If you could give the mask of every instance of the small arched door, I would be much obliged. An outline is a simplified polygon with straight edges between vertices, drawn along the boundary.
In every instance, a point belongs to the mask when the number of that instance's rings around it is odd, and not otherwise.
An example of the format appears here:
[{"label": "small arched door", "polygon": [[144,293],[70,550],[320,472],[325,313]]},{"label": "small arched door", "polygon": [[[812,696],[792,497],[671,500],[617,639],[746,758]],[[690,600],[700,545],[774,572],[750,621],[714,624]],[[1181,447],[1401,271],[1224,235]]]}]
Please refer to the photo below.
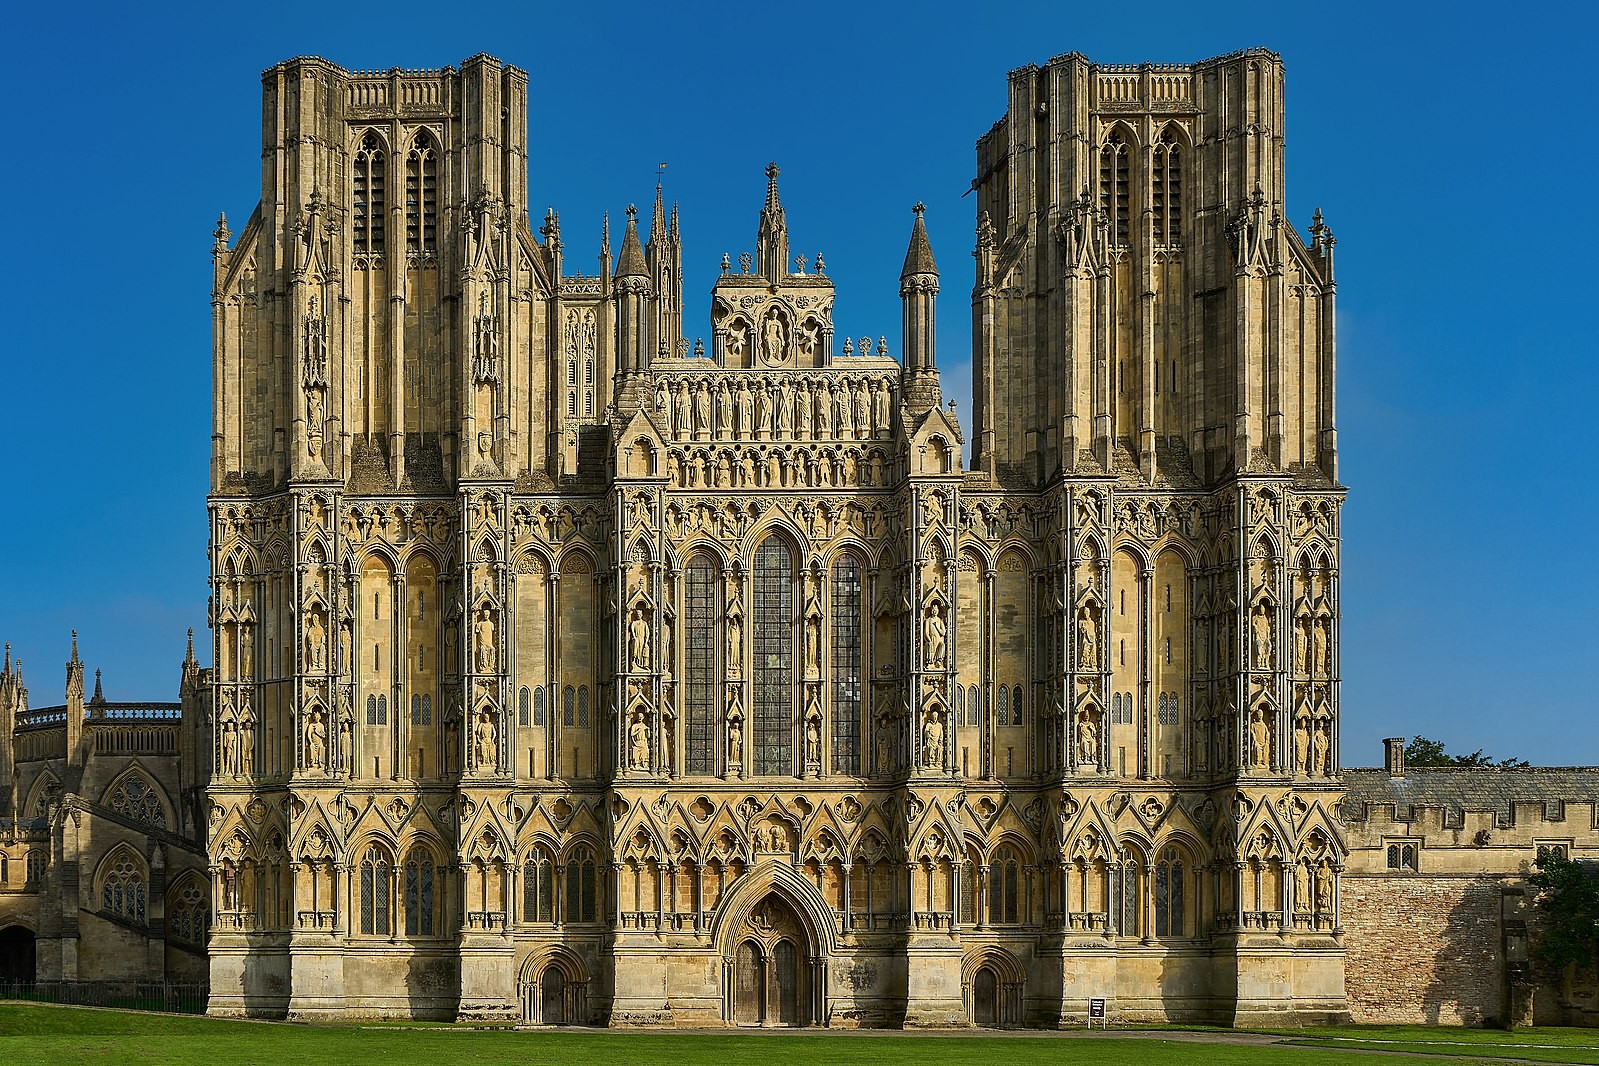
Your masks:
[{"label": "small arched door", "polygon": [[998,1003],[998,981],[994,970],[988,966],[983,966],[977,970],[973,980],[972,991],[973,1022],[979,1026],[996,1026],[999,1020]]},{"label": "small arched door", "polygon": [[567,1025],[566,1008],[566,979],[559,967],[553,965],[546,968],[540,980],[540,1021],[546,1025]]},{"label": "small arched door", "polygon": [[36,979],[36,950],[35,935],[32,930],[20,925],[12,925],[0,930],[0,983],[31,982]]}]

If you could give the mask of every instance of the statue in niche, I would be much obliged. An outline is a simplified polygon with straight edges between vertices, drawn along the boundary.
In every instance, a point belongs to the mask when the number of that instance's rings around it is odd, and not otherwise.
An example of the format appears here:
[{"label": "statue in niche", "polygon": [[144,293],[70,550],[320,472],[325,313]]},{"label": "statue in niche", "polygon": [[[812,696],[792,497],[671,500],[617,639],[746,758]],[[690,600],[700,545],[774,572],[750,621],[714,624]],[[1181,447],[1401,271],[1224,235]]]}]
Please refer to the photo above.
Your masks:
[{"label": "statue in niche", "polygon": [[778,393],[774,408],[775,425],[773,431],[781,437],[786,437],[791,434],[792,426],[793,394],[793,387],[785,378],[778,387]]},{"label": "statue in niche", "polygon": [[1294,666],[1298,671],[1308,675],[1311,670],[1310,652],[1314,622],[1308,612],[1302,612],[1296,616],[1294,624],[1295,648],[1295,657]]},{"label": "statue in niche", "polygon": [[1330,677],[1330,649],[1332,620],[1324,617],[1316,620],[1313,637],[1314,646],[1312,659],[1315,676]]},{"label": "statue in niche", "polygon": [[729,439],[733,434],[733,394],[725,380],[718,384],[716,397],[717,405],[717,435],[719,439]]},{"label": "statue in niche", "polygon": [[485,710],[479,714],[474,733],[476,762],[479,769],[485,771],[493,770],[497,765],[498,746],[497,741],[497,729],[492,712]]},{"label": "statue in niche", "polygon": [[889,714],[886,708],[879,712],[875,725],[873,739],[874,767],[876,773],[883,774],[892,772],[894,766],[893,729]]},{"label": "statue in niche", "polygon": [[650,626],[642,609],[636,608],[631,612],[628,630],[629,634],[629,656],[634,670],[647,670],[649,666],[650,644]]},{"label": "statue in niche", "polygon": [[673,645],[673,628],[671,616],[664,616],[662,620],[661,641],[662,672],[667,677],[671,677],[673,672],[673,661],[672,657]]},{"label": "statue in niche", "polygon": [[880,486],[884,484],[884,461],[881,451],[873,451],[871,456],[869,480],[871,484]]},{"label": "statue in niche", "polygon": [[1098,672],[1099,656],[1097,624],[1093,607],[1086,603],[1080,610],[1078,623],[1079,637],[1079,645],[1078,670],[1082,672]]},{"label": "statue in niche", "polygon": [[683,381],[678,387],[677,394],[675,434],[677,440],[686,440],[692,435],[693,427],[693,400],[689,384]]},{"label": "statue in niche", "polygon": [[831,384],[824,381],[818,388],[815,396],[816,410],[816,437],[824,439],[832,438],[832,393]]},{"label": "statue in niche", "polygon": [[928,715],[923,727],[923,765],[929,769],[940,769],[943,764],[944,732],[943,716],[942,712],[935,710]]},{"label": "statue in niche", "polygon": [[1206,740],[1209,724],[1208,719],[1195,720],[1194,727],[1190,733],[1190,758],[1195,769],[1201,771],[1208,771],[1208,747]]},{"label": "statue in niche", "polygon": [[681,487],[683,483],[683,471],[681,461],[676,453],[668,453],[666,466],[668,483],[672,485]]},{"label": "statue in niche", "polygon": [[628,765],[630,770],[639,771],[648,771],[650,767],[649,727],[645,721],[643,713],[635,711],[628,727]]},{"label": "statue in niche", "polygon": [[874,391],[873,408],[873,421],[877,437],[888,436],[890,429],[890,388],[886,382],[878,382]]},{"label": "statue in niche", "polygon": [[778,423],[779,419],[778,408],[780,404],[780,387],[774,383],[766,383],[761,386],[765,413],[763,417],[763,426],[769,438],[774,440],[778,439]]},{"label": "statue in niche", "polygon": [[1314,888],[1315,908],[1318,913],[1329,914],[1332,909],[1332,876],[1329,869],[1324,865],[1317,870]]},{"label": "statue in niche", "polygon": [[727,625],[728,639],[726,660],[728,677],[738,677],[741,671],[742,637],[742,617],[738,604],[735,602],[730,604],[727,616]]},{"label": "statue in niche", "polygon": [[253,640],[252,627],[247,624],[240,627],[241,639],[240,659],[241,659],[240,675],[242,679],[249,680],[253,678]]},{"label": "statue in niche", "polygon": [[777,364],[783,361],[786,355],[784,322],[775,309],[768,314],[763,330],[763,358],[770,364]]},{"label": "statue in niche", "polygon": [[797,342],[801,355],[807,359],[811,359],[816,355],[820,334],[820,330],[813,319],[807,319],[799,328],[797,332]]},{"label": "statue in niche", "polygon": [[675,717],[669,711],[662,713],[663,742],[662,769],[670,776],[675,776]]},{"label": "statue in niche", "polygon": [[865,384],[857,382],[854,390],[855,422],[858,437],[863,439],[871,436],[871,405],[867,392]]},{"label": "statue in niche", "polygon": [[1269,606],[1263,603],[1257,606],[1252,615],[1252,624],[1255,647],[1255,668],[1260,671],[1273,669],[1274,661],[1273,629]]},{"label": "statue in niche", "polygon": [[932,668],[941,668],[945,662],[947,646],[947,625],[943,617],[943,609],[941,604],[934,602],[930,607],[923,625],[927,659],[927,667]]},{"label": "statue in niche", "polygon": [[852,407],[851,394],[847,383],[841,383],[835,398],[836,408],[837,436],[847,439],[855,436],[851,407]]},{"label": "statue in niche", "polygon": [[1270,758],[1271,736],[1270,727],[1263,712],[1258,709],[1251,714],[1250,731],[1251,750],[1249,764],[1252,769],[1263,770],[1269,768]]},{"label": "statue in niche", "polygon": [[705,439],[713,431],[711,391],[706,383],[701,382],[695,392],[694,401],[694,428],[696,439]]},{"label": "statue in niche", "polygon": [[350,756],[353,749],[353,733],[354,725],[352,717],[347,712],[341,719],[339,725],[339,741],[336,756],[339,772],[348,772]]},{"label": "statue in niche", "polygon": [[1316,736],[1317,756],[1316,760],[1320,775],[1324,777],[1331,775],[1331,722],[1324,719],[1317,723]]},{"label": "statue in niche", "polygon": [[782,461],[779,453],[774,450],[767,453],[765,468],[766,472],[766,486],[774,488],[782,486]]},{"label": "statue in niche", "polygon": [[727,726],[727,749],[726,760],[728,773],[736,777],[741,775],[743,749],[742,718],[737,709],[737,698],[736,693],[730,700],[730,708]]},{"label": "statue in niche", "polygon": [[254,773],[256,768],[255,752],[256,748],[256,724],[253,715],[246,711],[241,723],[240,738],[240,753],[238,761],[240,772],[248,775]]},{"label": "statue in niche", "polygon": [[935,528],[942,523],[944,515],[942,500],[936,494],[930,493],[923,497],[923,519],[924,525],[930,528]]},{"label": "statue in niche", "polygon": [[746,338],[745,329],[741,323],[735,323],[728,328],[727,337],[725,346],[727,354],[736,362],[741,361],[744,353]]},{"label": "statue in niche", "polygon": [[306,622],[306,648],[309,667],[312,671],[320,671],[326,668],[326,630],[319,611],[311,611]]},{"label": "statue in niche", "polygon": [[751,390],[754,403],[754,413],[750,431],[752,438],[759,438],[763,435],[770,420],[770,396],[764,383],[756,381]]},{"label": "statue in niche", "polygon": [[741,379],[738,384],[737,399],[737,433],[742,437],[747,439],[752,436],[754,425],[753,397],[748,382]]},{"label": "statue in niche", "polygon": [[496,670],[497,656],[496,623],[488,607],[484,607],[480,611],[474,626],[477,672],[482,673],[492,673]]},{"label": "statue in niche", "polygon": [[811,439],[813,402],[809,383],[801,383],[795,398],[794,409],[794,423],[796,436],[801,439]]},{"label": "statue in niche", "polygon": [[222,732],[221,751],[222,771],[225,776],[234,777],[238,776],[239,770],[239,757],[238,730],[234,721],[229,720],[224,723]]},{"label": "statue in niche", "polygon": [[665,436],[671,437],[674,431],[673,418],[673,408],[670,391],[664,380],[658,382],[655,401],[655,405],[659,418],[659,424]]},{"label": "statue in niche", "polygon": [[1086,711],[1079,718],[1077,741],[1077,753],[1079,765],[1099,766],[1098,733],[1097,723],[1092,712]]},{"label": "statue in niche", "polygon": [[810,532],[813,539],[819,543],[824,543],[829,539],[828,528],[828,521],[825,510],[822,505],[818,505],[811,510],[810,519]]},{"label": "statue in niche", "polygon": [[323,712],[319,709],[314,709],[309,717],[306,729],[305,743],[306,747],[306,764],[309,769],[322,770],[326,765],[327,732]]},{"label": "statue in niche", "polygon": [[1294,880],[1293,884],[1294,910],[1301,913],[1310,912],[1312,900],[1309,869],[1306,863],[1300,862],[1294,864]]},{"label": "statue in niche", "polygon": [[1300,716],[1296,721],[1295,725],[1294,742],[1296,766],[1300,772],[1308,775],[1311,771],[1309,760],[1311,725],[1310,719],[1306,716]]},{"label": "statue in niche", "polygon": [[819,711],[814,711],[806,717],[804,740],[804,753],[805,765],[809,767],[815,767],[820,765],[821,755],[820,751],[821,739],[820,725],[821,717]]},{"label": "statue in niche", "polygon": [[854,452],[846,452],[842,468],[842,481],[845,486],[851,486],[856,484],[859,467],[856,456]]},{"label": "statue in niche", "polygon": [[308,416],[307,416],[309,433],[313,437],[320,437],[324,421],[324,406],[322,389],[318,387],[308,387],[306,391]]}]

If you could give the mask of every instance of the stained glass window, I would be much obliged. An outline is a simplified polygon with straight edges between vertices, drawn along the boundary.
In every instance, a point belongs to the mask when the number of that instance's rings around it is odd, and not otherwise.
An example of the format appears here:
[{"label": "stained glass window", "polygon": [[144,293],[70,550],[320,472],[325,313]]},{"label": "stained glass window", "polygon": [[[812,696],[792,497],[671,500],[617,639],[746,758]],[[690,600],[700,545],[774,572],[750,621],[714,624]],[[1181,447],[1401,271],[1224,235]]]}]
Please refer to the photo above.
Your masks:
[{"label": "stained glass window", "polygon": [[684,602],[685,634],[684,660],[686,728],[685,745],[685,768],[689,775],[711,775],[716,771],[715,721],[717,716],[716,683],[717,660],[716,651],[716,571],[708,559],[700,555],[691,561],[685,571]]},{"label": "stained glass window", "polygon": [[753,761],[755,775],[784,775],[793,773],[793,713],[794,603],[792,555],[782,542],[772,537],[759,546],[754,559],[752,628],[754,650],[752,666],[754,730]]},{"label": "stained glass window", "polygon": [[844,555],[833,566],[831,613],[833,631],[831,671],[832,680],[832,768],[835,773],[858,775],[860,771],[861,661],[861,614],[862,584],[860,562],[852,556]]}]

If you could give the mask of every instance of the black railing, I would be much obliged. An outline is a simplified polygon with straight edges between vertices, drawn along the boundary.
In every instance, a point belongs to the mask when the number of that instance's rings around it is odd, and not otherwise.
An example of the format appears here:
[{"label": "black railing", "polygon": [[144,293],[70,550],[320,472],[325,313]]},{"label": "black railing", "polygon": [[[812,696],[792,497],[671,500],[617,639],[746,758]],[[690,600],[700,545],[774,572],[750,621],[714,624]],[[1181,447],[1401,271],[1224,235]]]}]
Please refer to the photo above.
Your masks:
[{"label": "black railing", "polygon": [[207,1005],[208,985],[199,982],[111,981],[0,981],[0,1000],[7,1000],[118,1008],[171,1013],[204,1014]]}]

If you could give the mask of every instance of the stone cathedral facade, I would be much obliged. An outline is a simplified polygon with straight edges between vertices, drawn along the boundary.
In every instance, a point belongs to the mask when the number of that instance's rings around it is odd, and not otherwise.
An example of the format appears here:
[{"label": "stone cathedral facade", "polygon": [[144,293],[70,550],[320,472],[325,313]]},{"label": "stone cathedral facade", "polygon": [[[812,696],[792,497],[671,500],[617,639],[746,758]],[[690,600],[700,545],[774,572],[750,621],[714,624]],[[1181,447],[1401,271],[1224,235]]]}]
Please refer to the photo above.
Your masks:
[{"label": "stone cathedral facade", "polygon": [[214,247],[214,446],[210,508],[214,654],[208,849],[215,911],[208,952],[214,1014],[485,1017],[624,1025],[1057,1025],[1081,1018],[1098,995],[1122,1018],[1256,1022],[1346,1018],[1340,879],[1349,849],[1339,824],[1339,486],[1334,422],[1333,237],[1318,215],[1305,234],[1286,221],[1282,61],[1250,50],[1188,66],[1104,67],[1073,53],[1009,74],[1009,111],[977,144],[972,422],[963,428],[941,396],[934,326],[939,275],[917,205],[902,275],[899,342],[838,334],[826,264],[796,254],[772,166],[752,250],[722,257],[705,326],[685,327],[676,209],[604,234],[597,277],[572,270],[556,213],[529,220],[526,74],[483,55],[444,70],[359,73],[300,58],[265,72],[262,200],[236,237],[220,222]]}]

